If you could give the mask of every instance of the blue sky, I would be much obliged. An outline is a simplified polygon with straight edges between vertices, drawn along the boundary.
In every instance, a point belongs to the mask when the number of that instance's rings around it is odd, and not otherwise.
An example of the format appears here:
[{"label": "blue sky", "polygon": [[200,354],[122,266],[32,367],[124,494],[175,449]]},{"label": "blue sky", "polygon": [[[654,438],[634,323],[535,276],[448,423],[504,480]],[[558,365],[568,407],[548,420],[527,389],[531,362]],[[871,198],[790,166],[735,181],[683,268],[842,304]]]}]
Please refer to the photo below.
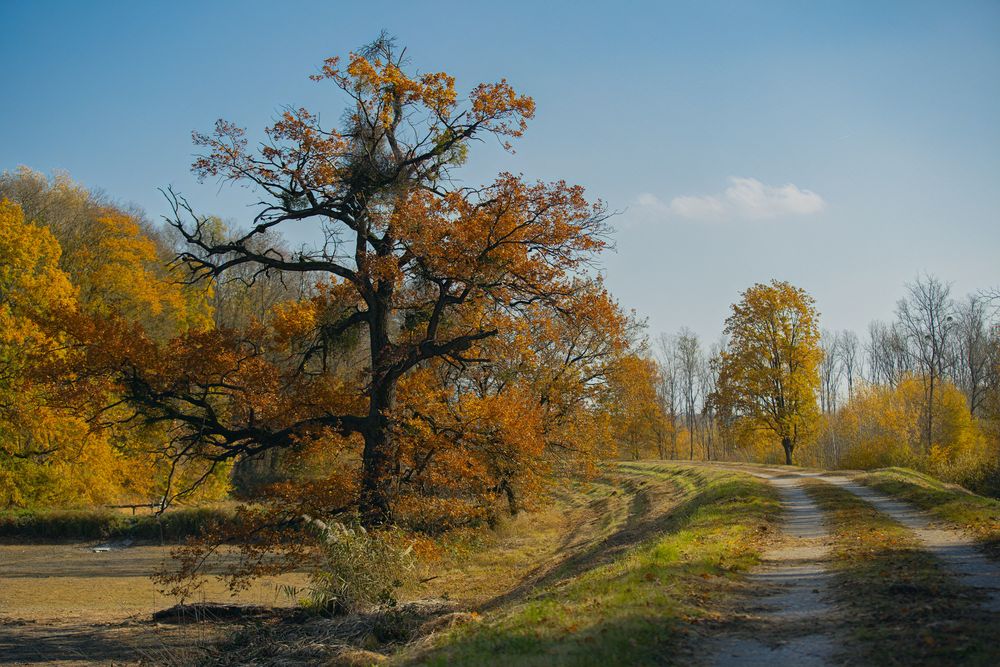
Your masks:
[{"label": "blue sky", "polygon": [[192,129],[205,130],[220,116],[257,131],[284,105],[305,105],[335,122],[342,107],[331,89],[307,80],[325,56],[345,54],[386,29],[408,46],[414,67],[456,74],[460,90],[503,77],[536,99],[538,115],[512,156],[487,143],[476,148],[463,178],[472,183],[488,181],[499,169],[579,183],[623,213],[615,218],[617,252],[603,259],[608,283],[623,304],[648,317],[652,334],[686,325],[713,341],[740,289],[772,277],[793,281],[816,296],[824,328],[863,330],[872,318],[889,318],[905,282],[926,271],[952,282],[957,294],[1000,284],[1000,2],[503,2],[60,2],[0,0],[4,99],[0,107],[0,170],[23,164],[47,172],[61,168],[86,185],[142,206],[155,218],[166,210],[156,188],[172,184],[187,194],[199,211],[247,221],[248,192],[214,183],[198,185],[189,173]]}]

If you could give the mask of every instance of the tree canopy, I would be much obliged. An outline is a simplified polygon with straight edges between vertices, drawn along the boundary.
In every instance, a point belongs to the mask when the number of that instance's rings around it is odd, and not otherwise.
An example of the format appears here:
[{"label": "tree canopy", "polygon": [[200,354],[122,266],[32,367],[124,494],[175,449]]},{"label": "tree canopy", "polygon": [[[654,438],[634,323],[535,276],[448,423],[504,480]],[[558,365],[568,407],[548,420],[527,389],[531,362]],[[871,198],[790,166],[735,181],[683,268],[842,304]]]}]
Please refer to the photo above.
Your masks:
[{"label": "tree canopy", "polygon": [[[384,36],[347,59],[330,58],[312,79],[333,86],[347,103],[339,128],[322,127],[317,112],[289,108],[267,129],[256,149],[244,129],[221,119],[211,134],[194,133],[194,142],[204,150],[192,167],[201,176],[250,185],[261,195],[260,209],[244,230],[230,230],[210,216],[200,216],[181,194],[167,191],[174,215],[168,220],[183,243],[174,270],[186,271],[186,283],[222,289],[231,278],[250,283],[307,277],[312,285],[298,298],[283,299],[259,316],[214,327],[191,327],[169,338],[157,336],[121,311],[97,313],[71,333],[85,343],[82,364],[93,376],[110,377],[133,421],[164,430],[171,442],[164,452],[172,461],[199,460],[214,466],[280,452],[283,464],[304,480],[295,499],[272,492],[256,500],[280,499],[272,523],[302,514],[304,504],[325,515],[356,511],[367,526],[435,512],[452,514],[451,523],[488,513],[493,500],[503,496],[512,512],[546,475],[566,465],[586,465],[609,446],[609,426],[599,413],[609,366],[629,349],[637,323],[623,312],[589,270],[595,257],[607,245],[604,204],[588,202],[581,187],[560,182],[532,183],[506,172],[481,187],[460,186],[451,178],[476,140],[496,136],[507,146],[524,132],[535,104],[503,80],[474,87],[463,102],[449,74],[413,74],[402,50]],[[290,251],[280,239],[283,228],[307,224],[316,242]]]},{"label": "tree canopy", "polygon": [[792,464],[792,453],[797,442],[814,428],[818,414],[817,395],[822,354],[819,344],[818,316],[811,296],[789,283],[775,280],[768,284],[757,284],[744,291],[740,301],[732,306],[732,313],[726,321],[725,333],[729,338],[728,345],[721,355],[718,402],[758,427],[772,431],[782,443],[787,464]]}]

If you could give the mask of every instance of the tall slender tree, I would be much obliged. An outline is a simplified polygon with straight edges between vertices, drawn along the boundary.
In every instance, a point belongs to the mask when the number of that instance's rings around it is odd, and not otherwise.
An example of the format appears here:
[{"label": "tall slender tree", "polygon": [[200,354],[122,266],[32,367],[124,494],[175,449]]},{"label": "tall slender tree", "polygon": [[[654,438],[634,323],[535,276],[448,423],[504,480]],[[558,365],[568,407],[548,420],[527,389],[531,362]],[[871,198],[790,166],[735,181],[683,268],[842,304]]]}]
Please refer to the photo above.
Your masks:
[{"label": "tall slender tree", "polygon": [[897,303],[897,317],[912,367],[917,371],[923,384],[925,393],[924,420],[924,447],[927,452],[933,443],[935,402],[935,394],[947,370],[951,367],[953,359],[949,353],[952,340],[956,332],[956,323],[953,303],[950,296],[950,286],[931,276],[924,276],[906,286],[907,296]]}]

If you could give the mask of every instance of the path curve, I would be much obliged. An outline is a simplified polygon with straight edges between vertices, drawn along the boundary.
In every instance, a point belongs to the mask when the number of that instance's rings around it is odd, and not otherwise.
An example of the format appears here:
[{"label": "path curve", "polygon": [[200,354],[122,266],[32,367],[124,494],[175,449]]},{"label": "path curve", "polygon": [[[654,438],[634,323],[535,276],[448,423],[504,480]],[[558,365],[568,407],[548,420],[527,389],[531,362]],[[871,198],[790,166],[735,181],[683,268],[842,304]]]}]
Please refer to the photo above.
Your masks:
[{"label": "path curve", "polygon": [[829,549],[828,545],[807,545],[806,540],[828,539],[822,512],[799,485],[802,480],[811,478],[835,485],[851,493],[910,530],[923,548],[938,559],[943,569],[959,583],[982,594],[982,609],[994,613],[1000,612],[1000,564],[985,555],[974,540],[959,529],[944,527],[927,513],[908,503],[880,493],[841,474],[818,471],[799,471],[764,466],[719,465],[765,479],[778,488],[785,511],[785,543],[766,555],[760,568],[750,575],[750,579],[777,586],[780,592],[759,605],[759,621],[772,627],[772,635],[790,635],[790,640],[769,643],[756,637],[748,638],[734,634],[720,637],[712,645],[710,664],[725,667],[744,665],[775,667],[782,665],[808,666],[830,664],[838,645],[831,634],[805,632],[795,626],[798,618],[811,620],[814,628],[830,627],[835,610],[826,599],[830,574],[826,572],[823,561]]}]

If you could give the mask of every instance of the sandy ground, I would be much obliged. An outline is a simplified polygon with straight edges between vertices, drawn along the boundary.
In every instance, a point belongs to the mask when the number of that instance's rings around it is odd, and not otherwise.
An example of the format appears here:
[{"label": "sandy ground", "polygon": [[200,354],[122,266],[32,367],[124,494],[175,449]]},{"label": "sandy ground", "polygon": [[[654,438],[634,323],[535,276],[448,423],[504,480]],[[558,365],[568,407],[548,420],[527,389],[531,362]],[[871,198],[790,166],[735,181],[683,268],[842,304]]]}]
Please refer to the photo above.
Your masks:
[{"label": "sandy ground", "polygon": [[[90,545],[0,545],[0,665],[195,664],[204,648],[238,629],[237,624],[221,622],[180,625],[151,623],[151,612],[174,605],[178,600],[160,594],[148,576],[169,557],[169,547],[143,546],[95,554]],[[446,598],[463,608],[486,609],[530,593],[536,586],[549,584],[606,560],[644,538],[675,505],[680,497],[670,485],[651,484],[644,476],[622,474],[613,481],[605,480],[567,490],[551,505],[513,521],[488,540],[488,546],[431,563],[425,579],[401,592],[407,601]],[[279,587],[284,584],[302,587],[306,582],[303,575],[289,575],[276,580],[263,581],[237,598],[239,602],[269,606],[292,604]],[[223,584],[212,579],[196,601],[232,602]]]},{"label": "sandy ground", "polygon": [[[169,556],[169,547],[139,546],[94,553],[94,544],[31,545],[0,545],[0,665],[29,665],[126,664],[140,659],[154,663],[170,662],[187,648],[202,645],[228,630],[223,626],[172,626],[149,623],[151,613],[177,603],[176,599],[160,594],[149,577]],[[222,582],[211,578],[195,601],[237,602],[268,605],[286,605],[292,602],[278,587],[283,584],[302,586],[305,577],[294,574],[261,582],[233,599]]]}]

